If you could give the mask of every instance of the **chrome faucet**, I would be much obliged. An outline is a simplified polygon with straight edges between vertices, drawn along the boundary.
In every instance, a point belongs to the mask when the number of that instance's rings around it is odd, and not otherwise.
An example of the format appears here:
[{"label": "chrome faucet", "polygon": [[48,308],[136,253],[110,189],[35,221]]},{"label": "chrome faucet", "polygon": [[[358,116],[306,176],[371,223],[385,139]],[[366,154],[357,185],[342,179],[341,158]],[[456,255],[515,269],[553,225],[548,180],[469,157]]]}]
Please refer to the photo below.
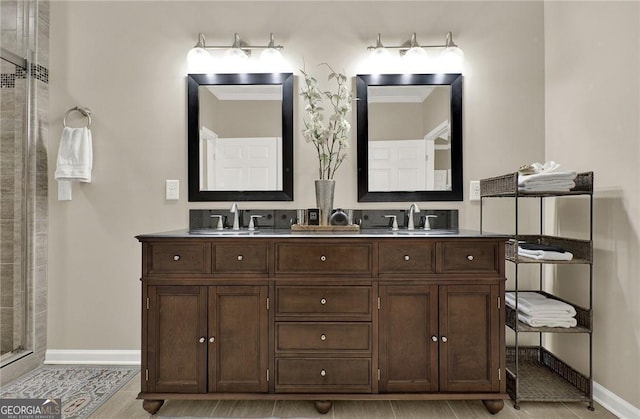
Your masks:
[{"label": "chrome faucet", "polygon": [[234,214],[232,230],[236,231],[240,230],[239,225],[239,214],[240,212],[237,204],[233,203],[230,210],[231,213]]},{"label": "chrome faucet", "polygon": [[409,209],[408,221],[407,228],[409,230],[414,230],[415,228],[414,223],[414,219],[413,217],[414,213],[418,213],[421,211],[416,203],[412,203]]}]

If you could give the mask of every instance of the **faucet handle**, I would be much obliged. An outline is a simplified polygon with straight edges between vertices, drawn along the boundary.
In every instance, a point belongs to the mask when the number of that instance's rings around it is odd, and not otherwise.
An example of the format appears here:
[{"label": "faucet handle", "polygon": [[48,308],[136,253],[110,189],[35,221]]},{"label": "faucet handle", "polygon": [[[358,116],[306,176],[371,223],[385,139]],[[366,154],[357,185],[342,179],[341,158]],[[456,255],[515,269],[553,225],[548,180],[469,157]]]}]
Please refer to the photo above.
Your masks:
[{"label": "faucet handle", "polygon": [[210,218],[218,218],[217,229],[218,230],[223,230],[223,216],[221,215],[210,215]]},{"label": "faucet handle", "polygon": [[250,220],[248,228],[249,231],[254,231],[255,229],[255,220],[258,218],[264,217],[261,215],[251,215],[250,218]]},{"label": "faucet handle", "polygon": [[430,219],[432,218],[436,218],[439,216],[435,215],[425,215],[424,218],[424,230],[431,230],[431,226]]},{"label": "faucet handle", "polygon": [[383,217],[387,218],[391,218],[393,219],[392,224],[392,229],[393,231],[397,231],[398,230],[397,217],[396,215],[386,215]]}]

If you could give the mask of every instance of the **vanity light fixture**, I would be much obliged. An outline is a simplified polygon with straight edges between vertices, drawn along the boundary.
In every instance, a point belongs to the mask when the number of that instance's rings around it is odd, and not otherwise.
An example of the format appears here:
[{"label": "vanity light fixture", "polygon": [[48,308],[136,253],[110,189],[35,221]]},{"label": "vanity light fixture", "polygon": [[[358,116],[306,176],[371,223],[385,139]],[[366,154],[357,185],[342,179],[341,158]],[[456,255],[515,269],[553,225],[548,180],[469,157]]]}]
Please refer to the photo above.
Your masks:
[{"label": "vanity light fixture", "polygon": [[442,49],[438,61],[443,72],[460,72],[464,61],[464,55],[461,49],[454,43],[451,32],[447,32],[444,44],[434,45],[419,45],[417,41],[416,33],[412,34],[409,40],[398,46],[386,46],[382,44],[380,34],[377,35],[376,45],[366,47],[371,53],[370,58],[373,63],[380,62],[390,57],[388,50],[394,49],[399,50],[399,54],[403,61],[413,67],[426,64],[430,59],[427,49]]},{"label": "vanity light fixture", "polygon": [[270,34],[270,42],[266,45],[262,45],[252,46],[241,40],[238,33],[234,33],[234,40],[232,46],[212,45],[206,45],[206,40],[204,34],[200,33],[198,36],[198,42],[189,52],[187,56],[189,73],[208,73],[214,70],[215,63],[213,57],[207,50],[224,50],[225,67],[232,67],[241,65],[249,59],[253,50],[263,50],[260,60],[262,66],[275,70],[281,70],[284,65],[284,60],[282,56],[281,51],[284,47],[280,45],[275,45],[273,33]]}]

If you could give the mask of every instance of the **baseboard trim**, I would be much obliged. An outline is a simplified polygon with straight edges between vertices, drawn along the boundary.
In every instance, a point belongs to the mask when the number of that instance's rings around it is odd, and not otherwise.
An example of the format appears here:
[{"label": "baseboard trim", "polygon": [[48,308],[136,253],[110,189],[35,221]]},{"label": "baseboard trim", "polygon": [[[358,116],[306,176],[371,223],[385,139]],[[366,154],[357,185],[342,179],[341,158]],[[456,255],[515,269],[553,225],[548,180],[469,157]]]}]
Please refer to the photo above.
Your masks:
[{"label": "baseboard trim", "polygon": [[107,365],[141,365],[141,354],[140,350],[52,350],[46,351],[44,364],[84,364]]},{"label": "baseboard trim", "polygon": [[625,419],[640,418],[640,408],[637,408],[604,387],[594,381],[593,384],[593,392],[594,400],[597,402],[609,411],[621,419]]}]

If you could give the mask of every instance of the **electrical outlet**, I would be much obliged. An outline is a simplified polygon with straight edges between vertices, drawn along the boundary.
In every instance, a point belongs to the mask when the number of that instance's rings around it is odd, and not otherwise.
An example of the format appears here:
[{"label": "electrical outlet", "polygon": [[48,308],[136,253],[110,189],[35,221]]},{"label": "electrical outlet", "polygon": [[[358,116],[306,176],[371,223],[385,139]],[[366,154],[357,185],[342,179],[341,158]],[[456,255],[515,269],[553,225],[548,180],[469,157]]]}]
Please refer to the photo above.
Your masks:
[{"label": "electrical outlet", "polygon": [[469,197],[470,201],[479,201],[481,197],[480,190],[480,181],[474,180],[475,181],[470,181],[470,188]]},{"label": "electrical outlet", "polygon": [[168,200],[178,200],[179,198],[179,180],[166,180],[165,199]]}]

